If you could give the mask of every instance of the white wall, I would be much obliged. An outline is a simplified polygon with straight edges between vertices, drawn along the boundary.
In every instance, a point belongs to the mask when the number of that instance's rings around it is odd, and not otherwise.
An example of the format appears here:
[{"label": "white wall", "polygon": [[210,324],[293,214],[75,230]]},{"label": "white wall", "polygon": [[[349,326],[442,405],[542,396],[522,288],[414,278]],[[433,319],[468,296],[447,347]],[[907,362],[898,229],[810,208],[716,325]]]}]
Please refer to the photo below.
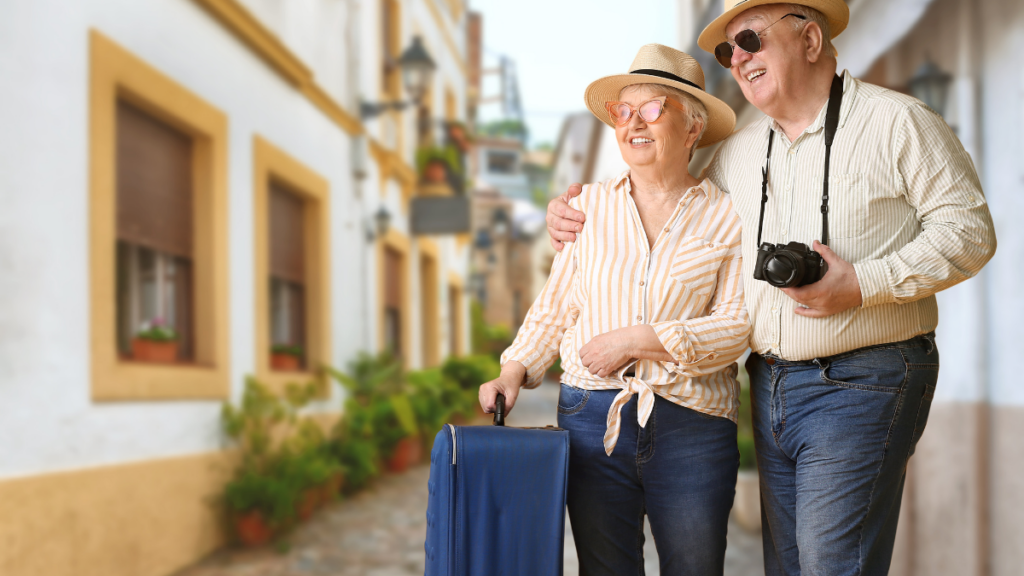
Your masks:
[{"label": "white wall", "polygon": [[195,3],[178,0],[93,0],[74,2],[38,1],[0,3],[0,71],[6,86],[0,93],[0,265],[0,446],[0,477],[206,451],[218,448],[219,402],[182,401],[93,403],[90,399],[88,177],[88,30],[93,27],[226,113],[229,119],[229,254],[231,383],[236,397],[254,362],[254,312],[252,140],[258,133],[331,181],[334,337],[335,363],[351,356],[364,343],[359,288],[350,271],[359,270],[358,247],[365,243],[355,211],[349,163],[349,137],[286,83]]}]

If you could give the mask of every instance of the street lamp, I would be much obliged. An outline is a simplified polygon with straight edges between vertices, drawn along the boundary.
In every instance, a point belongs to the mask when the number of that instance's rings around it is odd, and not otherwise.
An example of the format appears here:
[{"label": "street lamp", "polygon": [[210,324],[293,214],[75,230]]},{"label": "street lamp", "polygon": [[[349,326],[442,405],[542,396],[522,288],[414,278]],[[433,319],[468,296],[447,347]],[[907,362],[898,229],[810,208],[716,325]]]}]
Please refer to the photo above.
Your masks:
[{"label": "street lamp", "polygon": [[950,74],[943,72],[931,59],[926,59],[924,63],[919,67],[909,82],[910,93],[923,102],[933,110],[940,114],[944,114],[948,91],[952,78]]},{"label": "street lamp", "polygon": [[388,211],[383,206],[375,213],[374,218],[376,226],[376,230],[378,237],[382,237],[386,235],[390,227],[391,215],[389,211]]},{"label": "street lamp", "polygon": [[410,101],[399,101],[375,103],[361,102],[360,107],[360,114],[362,119],[372,118],[388,110],[402,110],[412,103],[420,103],[430,85],[432,75],[437,66],[423,45],[419,36],[414,36],[411,44],[398,59],[398,65],[401,71],[405,88],[410,97]]},{"label": "street lamp", "polygon": [[493,227],[494,231],[497,236],[502,236],[506,235],[509,229],[509,219],[504,209],[499,208],[494,212],[493,223]]}]

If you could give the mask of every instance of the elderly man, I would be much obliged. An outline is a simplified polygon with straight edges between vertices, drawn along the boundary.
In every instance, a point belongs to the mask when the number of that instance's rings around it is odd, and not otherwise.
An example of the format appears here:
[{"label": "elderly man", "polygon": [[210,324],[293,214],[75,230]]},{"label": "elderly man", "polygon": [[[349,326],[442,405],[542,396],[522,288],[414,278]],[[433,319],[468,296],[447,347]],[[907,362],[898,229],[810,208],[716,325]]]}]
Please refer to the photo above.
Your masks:
[{"label": "elderly man", "polygon": [[[994,253],[996,243],[991,217],[971,159],[941,117],[916,99],[836,73],[837,64],[830,40],[848,24],[849,10],[841,0],[803,0],[788,4],[754,0],[725,0],[726,11],[703,31],[697,43],[729,68],[745,97],[767,116],[731,136],[722,146],[704,175],[731,195],[744,227],[742,249],[746,297],[753,328],[748,362],[761,493],[766,575],[871,575],[888,573],[907,464],[923,431],[936,384],[939,360],[933,333],[938,319],[935,293],[975,275]],[[558,198],[549,205],[549,230],[557,249],[581,230],[584,217]],[[579,193],[575,184],[566,197]]]}]

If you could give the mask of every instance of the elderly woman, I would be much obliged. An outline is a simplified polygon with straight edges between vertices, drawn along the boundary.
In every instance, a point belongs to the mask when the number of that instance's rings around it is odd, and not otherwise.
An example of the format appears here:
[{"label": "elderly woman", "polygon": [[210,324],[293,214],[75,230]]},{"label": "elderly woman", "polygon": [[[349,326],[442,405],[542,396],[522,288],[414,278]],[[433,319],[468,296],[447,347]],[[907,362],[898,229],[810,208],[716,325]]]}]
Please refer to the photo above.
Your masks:
[{"label": "elderly woman", "polygon": [[727,105],[703,91],[704,75],[694,58],[662,45],[643,46],[628,73],[601,78],[586,88],[587,108],[612,128],[628,170],[615,178],[586,186],[572,206],[586,214],[588,223],[576,241],[556,256],[549,279],[504,356],[500,377],[481,386],[479,396],[484,411],[493,411],[497,394],[504,394],[510,412],[521,387],[535,388],[559,353],[563,370],[557,422],[570,433],[568,509],[583,575],[618,575],[643,573],[643,516],[648,515],[663,574],[705,576],[723,573],[728,515],[733,501],[738,462],[735,422],[739,397],[735,361],[745,351],[750,328],[742,297],[739,221],[730,198],[708,180],[698,181],[686,169],[695,148],[716,142],[731,134],[736,117]]}]

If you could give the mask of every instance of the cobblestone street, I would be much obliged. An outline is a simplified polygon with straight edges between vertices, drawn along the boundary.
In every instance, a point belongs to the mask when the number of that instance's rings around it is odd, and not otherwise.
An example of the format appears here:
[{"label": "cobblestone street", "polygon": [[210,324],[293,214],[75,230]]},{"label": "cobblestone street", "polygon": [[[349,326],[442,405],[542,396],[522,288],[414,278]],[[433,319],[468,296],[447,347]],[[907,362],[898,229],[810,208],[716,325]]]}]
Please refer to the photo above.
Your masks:
[{"label": "cobblestone street", "polygon": [[[245,551],[229,550],[220,551],[195,566],[181,572],[176,576],[298,576],[315,575],[348,576],[418,576],[423,574],[424,560],[425,515],[429,466],[421,465],[404,474],[384,476],[368,489],[321,512],[290,535],[283,553],[272,550]],[[734,522],[730,523],[725,576],[759,576],[763,574],[760,535],[745,531]],[[507,422],[513,426],[532,426],[554,424],[558,391],[556,384],[546,383],[538,389],[525,391]],[[578,571],[571,530],[566,522],[565,576],[574,576]],[[645,548],[646,574],[659,575],[655,546],[648,528]]]}]

